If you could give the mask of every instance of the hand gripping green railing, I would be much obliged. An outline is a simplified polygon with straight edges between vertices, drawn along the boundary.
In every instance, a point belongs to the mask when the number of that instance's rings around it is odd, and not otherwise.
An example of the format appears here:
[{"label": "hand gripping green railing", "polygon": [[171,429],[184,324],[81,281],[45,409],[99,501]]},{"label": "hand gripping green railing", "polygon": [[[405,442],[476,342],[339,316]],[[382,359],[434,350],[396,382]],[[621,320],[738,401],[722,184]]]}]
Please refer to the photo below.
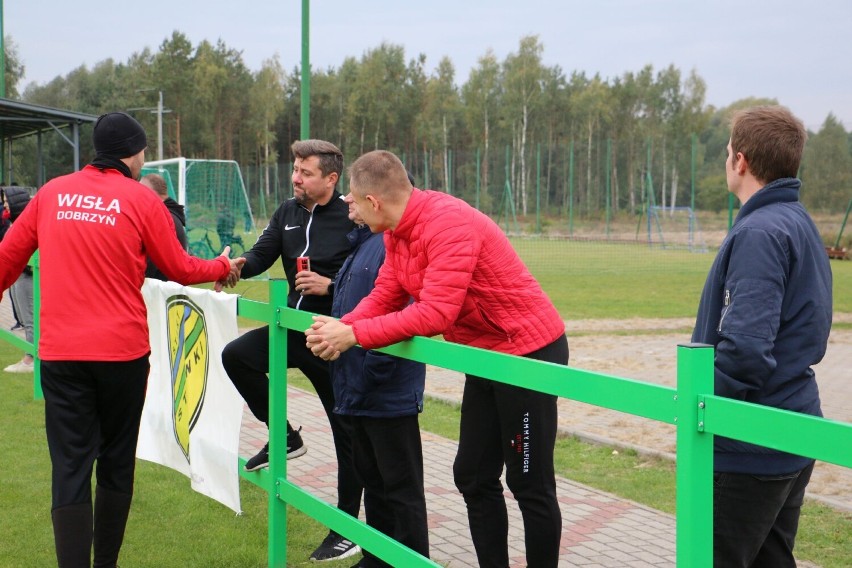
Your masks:
[{"label": "hand gripping green railing", "polygon": [[[712,491],[713,435],[722,435],[830,462],[852,468],[852,425],[708,395],[713,391],[713,350],[709,345],[683,344],[677,347],[677,389],[419,337],[381,350],[390,354],[627,413],[677,426],[676,527],[677,565],[699,568],[712,566]],[[271,281],[270,304],[239,299],[239,315],[270,323],[270,407],[277,410],[270,413],[270,470],[240,475],[269,491],[269,567],[286,567],[286,504],[292,505],[394,566],[438,566],[430,561],[286,480],[286,451],[276,451],[286,447],[286,330],[304,330],[312,324],[311,314],[282,307],[286,306],[287,282]]]}]

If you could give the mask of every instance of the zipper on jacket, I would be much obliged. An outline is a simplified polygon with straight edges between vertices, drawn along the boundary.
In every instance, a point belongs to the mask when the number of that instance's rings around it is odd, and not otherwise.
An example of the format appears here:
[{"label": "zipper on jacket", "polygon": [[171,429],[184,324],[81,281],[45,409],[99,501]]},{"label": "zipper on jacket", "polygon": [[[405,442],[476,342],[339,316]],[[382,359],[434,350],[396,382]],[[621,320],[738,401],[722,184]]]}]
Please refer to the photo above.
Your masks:
[{"label": "zipper on jacket", "polygon": [[725,292],[723,304],[724,308],[721,315],[720,319],[719,324],[716,331],[721,333],[722,329],[722,324],[726,315],[729,311],[731,302],[730,295],[730,290],[725,288]]}]

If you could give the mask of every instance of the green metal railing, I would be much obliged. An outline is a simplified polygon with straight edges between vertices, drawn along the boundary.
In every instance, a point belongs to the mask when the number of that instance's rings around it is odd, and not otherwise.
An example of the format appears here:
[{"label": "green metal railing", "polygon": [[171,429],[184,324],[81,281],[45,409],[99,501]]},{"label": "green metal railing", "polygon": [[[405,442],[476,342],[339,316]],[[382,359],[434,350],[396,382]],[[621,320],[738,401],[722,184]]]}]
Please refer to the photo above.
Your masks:
[{"label": "green metal railing", "polygon": [[[678,565],[699,568],[712,567],[712,495],[713,435],[720,435],[852,468],[852,424],[820,418],[714,396],[713,349],[708,345],[686,344],[677,347],[677,389],[494,352],[426,338],[418,337],[380,350],[401,357],[675,425],[677,430],[676,517],[676,557]],[[268,566],[278,568],[287,566],[287,507],[288,503],[391,564],[417,567],[440,566],[291,483],[287,478],[286,443],[287,373],[287,329],[304,330],[312,324],[311,314],[286,308],[288,288],[285,280],[271,280],[269,303],[238,299],[238,315],[270,325],[270,408],[278,410],[269,413],[270,461],[268,470],[246,472],[240,467],[241,476],[269,492],[268,528],[269,542]],[[38,257],[33,256],[35,344],[38,340],[40,303]],[[8,331],[0,330],[0,338],[38,357],[36,347]],[[42,398],[37,369],[34,384],[35,398]]]},{"label": "green metal railing", "polygon": [[[677,429],[676,520],[676,557],[678,566],[695,568],[712,567],[712,500],[713,436],[720,435],[852,468],[852,424],[834,421],[714,396],[713,349],[708,345],[686,344],[677,346],[677,389],[420,337],[379,350],[417,361],[675,425]],[[287,282],[282,280],[272,280],[269,304],[242,299],[238,301],[239,315],[270,324],[270,407],[277,410],[270,413],[270,463],[268,471],[240,472],[243,477],[269,491],[269,567],[286,567],[286,504],[293,506],[391,564],[422,567],[439,566],[288,481],[286,467],[286,444],[286,405],[287,393],[286,343],[288,329],[305,330],[312,324],[311,314],[286,308]]]}]

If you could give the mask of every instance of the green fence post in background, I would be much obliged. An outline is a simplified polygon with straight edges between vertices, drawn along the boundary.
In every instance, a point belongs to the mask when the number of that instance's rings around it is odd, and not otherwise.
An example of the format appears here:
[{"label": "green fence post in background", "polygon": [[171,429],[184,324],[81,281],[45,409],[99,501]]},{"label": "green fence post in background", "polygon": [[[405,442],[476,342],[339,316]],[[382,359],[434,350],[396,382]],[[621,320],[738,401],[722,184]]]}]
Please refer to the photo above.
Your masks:
[{"label": "green fence post in background", "polygon": [[608,138],[606,148],[606,159],[605,186],[606,196],[605,200],[606,206],[605,216],[606,220],[605,225],[605,234],[608,241],[610,234],[611,210],[612,209],[611,190],[611,164],[612,140]]},{"label": "green fence post in background", "polygon": [[481,171],[480,150],[478,146],[475,153],[476,165],[476,174],[475,197],[475,209],[480,210]]},{"label": "green fence post in background", "polygon": [[540,209],[541,205],[541,146],[539,143],[537,146],[536,159],[536,233],[542,234],[541,215]]},{"label": "green fence post in background", "polygon": [[730,231],[732,227],[733,223],[733,212],[735,205],[735,198],[732,193],[728,193],[728,230]]},{"label": "green fence post in background", "polygon": [[453,187],[454,183],[453,176],[453,152],[450,148],[447,152],[447,171],[446,175],[447,183],[447,187],[446,192],[451,195],[453,194]]},{"label": "green fence post in background", "polygon": [[269,327],[269,385],[270,393],[269,406],[275,412],[269,412],[269,470],[276,498],[269,500],[268,516],[269,566],[273,568],[285,568],[287,564],[287,505],[280,497],[280,488],[281,480],[286,480],[287,430],[287,363],[286,359],[288,330],[280,325],[281,310],[287,306],[288,286],[286,280],[278,279],[270,281],[270,305],[275,314],[275,321]]},{"label": "green fence post in background", "polygon": [[569,172],[568,176],[569,180],[569,235],[573,235],[573,217],[574,189],[574,141],[572,138],[569,148]]},{"label": "green fence post in background", "polygon": [[36,316],[40,313],[41,296],[40,291],[40,267],[39,252],[37,249],[32,258],[31,263],[33,267],[33,313],[35,317],[33,317],[33,348],[32,353],[34,358],[33,362],[34,368],[34,396],[36,400],[41,400],[44,398],[40,379],[40,359],[38,349],[40,334],[40,317]]},{"label": "green fence post in background", "polygon": [[676,433],[677,449],[676,494],[676,546],[677,566],[696,568],[712,568],[713,476],[713,435],[704,432],[704,396],[714,392],[714,351],[711,346],[702,344],[683,344],[678,346],[677,356]]}]

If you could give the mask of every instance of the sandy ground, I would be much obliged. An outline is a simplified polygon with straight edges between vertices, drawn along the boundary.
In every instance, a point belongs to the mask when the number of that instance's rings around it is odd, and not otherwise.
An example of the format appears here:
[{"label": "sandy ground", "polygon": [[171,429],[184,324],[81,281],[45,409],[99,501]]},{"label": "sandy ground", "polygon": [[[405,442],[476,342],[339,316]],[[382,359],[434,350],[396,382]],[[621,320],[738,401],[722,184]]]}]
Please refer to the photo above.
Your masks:
[{"label": "sandy ground", "polygon": [[[688,319],[645,320],[644,319],[572,321],[568,323],[571,366],[593,371],[675,387],[676,381],[676,349],[678,344],[688,342],[695,321]],[[646,452],[666,455],[673,458],[676,447],[674,426],[569,400],[559,399],[559,424],[562,429],[588,439],[619,444]],[[836,330],[832,333],[826,357],[816,369],[821,391],[823,411],[826,417],[852,423],[852,383],[849,370],[852,366],[852,330]],[[840,508],[852,511],[852,470],[818,461],[809,489],[809,494]],[[464,379],[458,373],[430,368],[426,392],[451,397],[458,396]],[[839,314],[834,321],[852,321],[852,314]]]}]

